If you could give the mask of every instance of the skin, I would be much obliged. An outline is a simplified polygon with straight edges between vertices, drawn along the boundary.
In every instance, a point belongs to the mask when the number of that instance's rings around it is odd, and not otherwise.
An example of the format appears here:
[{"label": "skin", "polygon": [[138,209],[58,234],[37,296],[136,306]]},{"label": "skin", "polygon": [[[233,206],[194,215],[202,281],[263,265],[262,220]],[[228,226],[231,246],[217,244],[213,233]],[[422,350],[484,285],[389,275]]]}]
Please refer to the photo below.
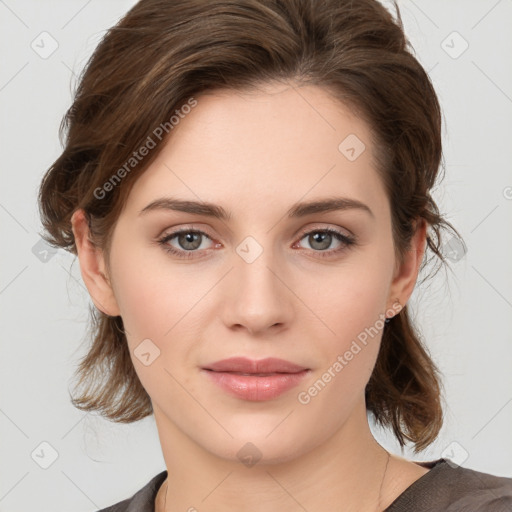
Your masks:
[{"label": "skin", "polygon": [[[370,433],[363,394],[376,361],[382,330],[306,405],[297,400],[298,391],[308,390],[366,328],[374,325],[396,302],[405,305],[414,288],[425,248],[426,226],[420,223],[402,265],[395,260],[389,203],[374,163],[374,147],[368,126],[320,87],[273,83],[251,92],[216,91],[197,97],[198,105],[175,127],[161,154],[135,183],[113,233],[109,274],[104,253],[90,243],[82,210],[75,212],[72,221],[83,279],[96,306],[106,314],[122,316],[134,367],[151,400],[169,479],[159,490],[155,510],[163,510],[163,496],[167,492],[167,510],[200,511],[237,510],[292,512],[304,508],[311,512],[337,509],[347,511],[380,511],[429,470],[393,454],[386,468],[387,454]],[[254,403],[230,396],[209,381],[200,370],[203,365],[232,356],[280,357],[312,369],[302,385],[272,400]],[[219,204],[233,215],[228,221],[164,209],[138,215],[147,204],[164,195]],[[370,207],[374,216],[357,209],[316,214],[291,220],[284,214],[295,203],[334,195],[358,199]],[[179,227],[199,229],[208,233],[189,260],[170,255],[155,240]],[[356,237],[357,243],[334,254],[343,244],[333,237],[328,249],[332,255],[322,259],[320,245],[302,232],[331,228]],[[356,134],[367,148],[352,162],[337,147],[349,134]],[[161,353],[148,367],[134,356],[134,349],[148,337]],[[248,235],[254,238],[264,251],[250,264],[235,251]],[[258,463],[250,467],[241,463],[236,453],[249,441],[262,453]],[[183,239],[176,237],[167,244],[186,253]]]}]

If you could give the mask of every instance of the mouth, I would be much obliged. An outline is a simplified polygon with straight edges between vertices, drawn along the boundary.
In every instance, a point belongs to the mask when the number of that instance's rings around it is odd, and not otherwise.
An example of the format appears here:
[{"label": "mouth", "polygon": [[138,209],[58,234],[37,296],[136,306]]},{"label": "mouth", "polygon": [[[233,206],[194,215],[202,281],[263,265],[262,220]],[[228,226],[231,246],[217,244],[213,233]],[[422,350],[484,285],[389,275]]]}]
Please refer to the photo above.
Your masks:
[{"label": "mouth", "polygon": [[246,401],[262,401],[275,399],[299,384],[312,370],[282,359],[270,358],[262,360],[251,360],[247,358],[232,358],[217,362],[202,368],[203,373],[208,376],[209,381],[214,383],[230,395]]},{"label": "mouth", "polygon": [[263,373],[246,373],[231,371],[223,371],[221,372],[216,370],[206,369],[204,370],[209,371],[214,371],[218,373],[226,373],[243,376],[265,377],[277,375],[284,375],[294,373],[300,373],[298,372],[285,372]]},{"label": "mouth", "polygon": [[235,373],[246,375],[267,375],[289,373],[298,373],[309,369],[287,360],[276,358],[269,358],[258,360],[254,360],[244,357],[234,357],[214,362],[202,368],[205,370]]}]

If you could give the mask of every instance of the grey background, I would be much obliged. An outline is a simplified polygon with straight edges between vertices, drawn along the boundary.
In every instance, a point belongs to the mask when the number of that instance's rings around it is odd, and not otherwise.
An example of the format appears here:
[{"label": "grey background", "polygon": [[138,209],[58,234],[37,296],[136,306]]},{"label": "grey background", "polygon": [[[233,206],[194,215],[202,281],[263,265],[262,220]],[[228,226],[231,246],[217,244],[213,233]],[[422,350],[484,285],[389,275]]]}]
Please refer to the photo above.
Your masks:
[{"label": "grey background", "polygon": [[[0,40],[2,49],[0,66],[1,154],[0,222],[2,239],[0,269],[1,353],[0,364],[0,512],[28,511],[92,511],[127,498],[165,467],[153,418],[130,425],[118,425],[72,408],[67,395],[74,369],[85,350],[89,299],[74,258],[65,252],[45,253],[39,238],[40,225],[36,205],[37,188],[44,172],[61,153],[57,127],[70,101],[75,78],[107,28],[114,24],[135,2],[131,1],[68,0],[62,1],[0,0]],[[391,436],[374,427],[376,438],[395,453],[419,461],[445,456],[466,467],[512,477],[512,235],[512,66],[512,0],[475,0],[400,1],[406,30],[418,57],[431,76],[443,107],[445,123],[443,131],[446,178],[434,194],[441,209],[460,231],[469,247],[466,255],[452,247],[454,277],[441,271],[430,287],[416,288],[411,301],[426,344],[444,375],[446,421],[438,441],[423,453],[401,452]]]}]

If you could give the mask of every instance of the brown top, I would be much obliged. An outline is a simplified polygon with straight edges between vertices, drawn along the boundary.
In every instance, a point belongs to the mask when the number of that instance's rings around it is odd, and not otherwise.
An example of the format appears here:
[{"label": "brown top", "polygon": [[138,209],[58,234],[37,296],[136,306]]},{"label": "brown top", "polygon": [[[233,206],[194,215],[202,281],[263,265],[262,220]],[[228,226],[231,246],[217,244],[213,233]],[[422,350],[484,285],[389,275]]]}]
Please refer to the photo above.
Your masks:
[{"label": "brown top", "polygon": [[[384,512],[512,512],[512,478],[500,477],[457,466],[449,460],[439,459],[431,462],[416,463],[431,470],[406,488]],[[158,490],[167,477],[166,469],[155,476],[143,487],[131,497],[97,512],[154,512],[154,504]]]}]

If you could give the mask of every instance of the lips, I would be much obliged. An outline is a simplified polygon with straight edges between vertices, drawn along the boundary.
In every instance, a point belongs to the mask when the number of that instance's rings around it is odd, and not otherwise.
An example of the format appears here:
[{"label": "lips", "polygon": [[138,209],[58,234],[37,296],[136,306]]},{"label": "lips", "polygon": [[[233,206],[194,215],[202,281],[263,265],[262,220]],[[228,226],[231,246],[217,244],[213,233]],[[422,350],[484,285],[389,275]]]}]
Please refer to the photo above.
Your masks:
[{"label": "lips", "polygon": [[264,376],[287,373],[298,373],[308,369],[307,368],[283,359],[275,358],[267,358],[259,360],[254,360],[243,357],[234,357],[215,362],[204,367],[202,369],[217,372],[227,372],[236,373],[241,375]]},{"label": "lips", "polygon": [[298,385],[311,373],[310,369],[282,359],[270,358],[259,360],[253,360],[242,357],[235,357],[215,362],[202,368],[202,372],[209,381],[214,383],[225,392],[239,399],[247,401],[262,401],[275,399]]}]

